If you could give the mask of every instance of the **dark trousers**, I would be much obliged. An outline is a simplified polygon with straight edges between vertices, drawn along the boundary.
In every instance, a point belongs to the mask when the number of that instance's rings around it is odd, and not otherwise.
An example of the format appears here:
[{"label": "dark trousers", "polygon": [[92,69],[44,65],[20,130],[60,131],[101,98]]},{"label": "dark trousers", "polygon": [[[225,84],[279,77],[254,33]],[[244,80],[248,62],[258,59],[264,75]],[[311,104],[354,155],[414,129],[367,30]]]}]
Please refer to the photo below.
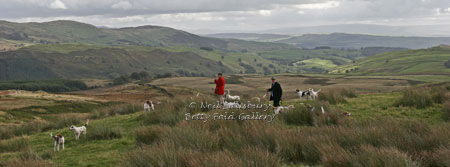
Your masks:
[{"label": "dark trousers", "polygon": [[276,107],[280,106],[280,99],[273,99],[273,104],[274,102],[273,106]]}]

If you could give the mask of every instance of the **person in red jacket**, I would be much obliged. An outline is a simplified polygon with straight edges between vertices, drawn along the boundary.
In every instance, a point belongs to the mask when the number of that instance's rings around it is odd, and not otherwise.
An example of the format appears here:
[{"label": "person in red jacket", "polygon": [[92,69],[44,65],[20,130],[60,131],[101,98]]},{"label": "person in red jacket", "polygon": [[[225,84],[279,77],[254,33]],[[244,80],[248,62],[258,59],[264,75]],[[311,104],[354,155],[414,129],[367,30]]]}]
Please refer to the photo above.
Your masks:
[{"label": "person in red jacket", "polygon": [[216,85],[215,91],[214,92],[218,97],[219,102],[222,104],[223,104],[223,99],[225,83],[225,79],[222,77],[222,73],[218,73],[217,79],[216,77],[214,80],[214,81]]}]

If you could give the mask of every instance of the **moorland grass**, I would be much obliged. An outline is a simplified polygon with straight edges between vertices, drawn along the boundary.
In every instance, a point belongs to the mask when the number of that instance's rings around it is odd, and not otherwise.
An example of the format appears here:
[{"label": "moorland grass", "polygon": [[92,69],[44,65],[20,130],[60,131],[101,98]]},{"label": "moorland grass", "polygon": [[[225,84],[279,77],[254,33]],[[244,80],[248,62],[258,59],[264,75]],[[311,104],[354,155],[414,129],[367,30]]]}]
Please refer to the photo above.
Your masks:
[{"label": "moorland grass", "polygon": [[420,109],[426,108],[431,106],[436,103],[437,104],[441,104],[443,103],[450,98],[450,90],[447,89],[448,84],[443,86],[441,86],[429,88],[425,87],[421,88],[415,88],[407,89],[403,91],[403,96],[397,100],[394,106],[403,106],[414,107]]},{"label": "moorland grass", "polygon": [[89,127],[89,133],[87,133],[87,138],[91,140],[108,140],[117,138],[121,138],[123,134],[123,129],[118,126],[112,126],[104,124],[96,124],[95,126]]},{"label": "moorland grass", "polygon": [[445,120],[450,121],[450,101],[447,101],[443,106],[443,117]]},{"label": "moorland grass", "polygon": [[53,115],[46,115],[42,116],[45,120],[33,120],[17,125],[8,125],[0,126],[0,139],[7,139],[23,135],[30,135],[46,131],[49,131],[69,127],[70,125],[74,125],[79,126],[85,123],[87,119],[97,119],[114,116],[115,114],[123,115],[135,113],[142,110],[136,105],[129,104],[131,105],[122,105],[114,106],[96,110],[92,112],[83,115],[79,115],[72,113],[64,113]]},{"label": "moorland grass", "polygon": [[[390,101],[401,97],[401,94],[391,94],[360,95],[356,98],[348,99],[348,103],[335,105],[321,101],[314,103],[309,103],[319,111],[321,106],[325,107],[326,113],[307,112],[306,108],[296,104],[294,110],[284,114],[278,115],[272,123],[265,121],[230,121],[222,120],[205,122],[201,121],[185,121],[183,116],[186,112],[211,114],[222,110],[203,110],[196,108],[192,109],[188,107],[189,100],[185,101],[178,99],[163,101],[164,105],[157,106],[156,111],[148,113],[139,112],[121,115],[121,114],[108,115],[109,110],[105,110],[106,116],[93,121],[89,124],[88,138],[82,138],[78,141],[73,141],[73,133],[66,128],[60,130],[66,137],[67,143],[66,150],[56,154],[48,153],[53,148],[47,132],[34,134],[29,139],[28,146],[38,153],[42,160],[26,160],[37,164],[44,163],[53,163],[59,166],[111,166],[115,165],[126,166],[275,166],[299,166],[303,165],[314,166],[422,166],[426,167],[443,166],[449,166],[448,157],[450,150],[450,132],[450,126],[448,122],[438,121],[431,123],[426,120],[406,115],[400,118],[395,118],[381,115],[368,118],[357,115],[366,113],[362,110],[371,109],[367,112],[377,112],[384,111],[383,107],[397,112]],[[0,155],[0,159],[6,159],[8,163],[16,160],[26,147],[14,146],[8,153],[14,156]],[[351,117],[344,117],[340,112],[348,107],[356,109]],[[122,137],[111,137],[108,128],[118,127]],[[103,136],[97,139],[89,137],[90,135],[97,136]],[[427,109],[433,109],[440,106],[434,106]],[[11,142],[16,139],[10,139],[6,142]],[[96,133],[95,128],[101,129]],[[310,118],[303,121],[303,117]],[[203,100],[197,98],[196,102]]]},{"label": "moorland grass", "polygon": [[[423,121],[386,118],[379,118],[363,121],[348,119],[340,114],[336,114],[337,121],[326,122],[332,119],[331,113],[339,113],[339,111],[329,111],[312,122],[302,121],[298,124],[291,124],[285,118],[296,119],[287,114],[306,111],[298,107],[293,111],[281,116],[277,121],[271,124],[257,121],[230,121],[208,122],[182,121],[170,126],[159,124],[147,127],[141,127],[136,134],[136,143],[140,146],[129,153],[123,160],[124,166],[142,166],[142,164],[190,166],[203,160],[210,160],[212,164],[216,163],[215,158],[208,159],[220,154],[227,158],[220,161],[226,164],[234,164],[238,166],[255,166],[264,165],[259,163],[263,159],[266,166],[278,166],[282,164],[300,164],[334,166],[431,166],[434,164],[445,163],[447,149],[450,142],[450,134],[441,132],[450,132],[450,127],[447,123],[429,124]],[[199,159],[187,159],[185,156],[198,157],[194,155],[207,155]],[[289,129],[287,125],[295,126]]]},{"label": "moorland grass", "polygon": [[[412,121],[384,120],[376,120],[369,123],[350,122],[340,126],[334,126],[304,127],[297,129],[284,129],[272,128],[256,123],[242,123],[249,126],[244,126],[241,131],[225,126],[216,131],[222,139],[220,141],[222,150],[229,150],[234,154],[239,155],[239,150],[247,145],[253,147],[273,153],[273,154],[265,154],[270,157],[283,159],[283,163],[291,164],[305,163],[312,165],[341,163],[339,159],[327,156],[328,154],[344,156],[342,161],[343,165],[352,164],[349,166],[378,166],[383,163],[389,166],[394,166],[405,163],[414,166],[420,163],[425,164],[425,161],[433,161],[427,163],[439,163],[428,159],[423,161],[423,154],[429,154],[435,150],[447,151],[441,147],[444,145],[448,145],[450,140],[449,135],[440,133],[441,130],[448,131],[448,126],[441,127],[429,126],[423,123]],[[210,150],[211,147],[206,145],[195,145],[199,147],[193,147],[188,143],[192,141],[182,137],[171,137],[171,141],[175,143],[186,143],[174,145],[181,149],[193,149],[197,151],[205,150]],[[435,159],[443,159],[445,155],[433,153],[433,157],[440,157]],[[330,147],[335,151],[335,154],[329,153]],[[371,158],[377,160],[377,162],[366,161]],[[183,126],[185,130],[190,132],[189,127]],[[249,133],[258,128],[258,133]],[[271,151],[269,147],[273,147],[275,151]],[[208,133],[203,132],[202,135],[207,135]],[[159,141],[166,141],[164,138]],[[215,135],[214,132],[209,135]],[[174,130],[173,134],[177,134]],[[232,134],[235,136],[227,136]]]},{"label": "moorland grass", "polygon": [[347,102],[347,98],[353,98],[357,97],[356,93],[352,90],[343,88],[333,88],[335,89],[330,89],[319,92],[319,97],[317,98],[321,101],[326,101],[330,103],[331,104],[336,104],[345,103]]},{"label": "moorland grass", "polygon": [[12,140],[6,140],[0,141],[0,153],[9,152],[14,152],[23,150],[27,148],[28,148],[28,146],[27,139],[26,139],[22,137],[21,138],[17,138]]}]

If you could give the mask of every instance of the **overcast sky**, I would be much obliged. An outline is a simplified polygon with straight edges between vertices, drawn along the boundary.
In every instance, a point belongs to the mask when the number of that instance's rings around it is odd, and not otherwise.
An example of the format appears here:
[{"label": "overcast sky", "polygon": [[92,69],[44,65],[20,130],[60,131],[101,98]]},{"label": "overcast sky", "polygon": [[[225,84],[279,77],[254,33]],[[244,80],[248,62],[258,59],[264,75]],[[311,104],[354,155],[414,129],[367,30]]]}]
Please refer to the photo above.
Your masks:
[{"label": "overcast sky", "polygon": [[450,0],[444,0],[312,0],[0,0],[0,19],[18,22],[39,22],[55,20],[74,20],[99,26],[118,27],[123,27],[145,25],[162,25],[198,33],[227,32],[248,32],[287,27],[361,23],[366,24],[397,25],[434,25],[450,23]]}]

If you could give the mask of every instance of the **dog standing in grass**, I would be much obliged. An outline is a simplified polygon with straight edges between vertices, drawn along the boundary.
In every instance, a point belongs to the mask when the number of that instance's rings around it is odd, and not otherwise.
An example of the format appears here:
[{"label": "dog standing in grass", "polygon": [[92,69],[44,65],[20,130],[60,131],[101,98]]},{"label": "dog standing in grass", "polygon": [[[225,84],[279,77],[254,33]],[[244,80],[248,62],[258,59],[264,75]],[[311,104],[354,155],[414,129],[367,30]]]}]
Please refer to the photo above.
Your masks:
[{"label": "dog standing in grass", "polygon": [[154,105],[152,101],[146,101],[144,104],[144,111],[146,112],[149,111],[147,112],[154,111]]},{"label": "dog standing in grass", "polygon": [[285,113],[286,113],[295,108],[294,105],[291,105],[287,106],[280,106],[274,109],[274,114]]},{"label": "dog standing in grass", "polygon": [[68,129],[72,131],[73,130],[75,134],[75,139],[78,140],[81,133],[83,133],[86,137],[86,133],[89,120],[87,120],[86,124],[80,127],[75,127],[77,126],[71,125],[72,126]]},{"label": "dog standing in grass", "polygon": [[53,135],[51,131],[51,136],[54,140],[54,151],[60,151],[60,145],[62,145],[62,149],[64,150],[64,141],[65,141],[63,136],[60,133],[54,136]]}]

